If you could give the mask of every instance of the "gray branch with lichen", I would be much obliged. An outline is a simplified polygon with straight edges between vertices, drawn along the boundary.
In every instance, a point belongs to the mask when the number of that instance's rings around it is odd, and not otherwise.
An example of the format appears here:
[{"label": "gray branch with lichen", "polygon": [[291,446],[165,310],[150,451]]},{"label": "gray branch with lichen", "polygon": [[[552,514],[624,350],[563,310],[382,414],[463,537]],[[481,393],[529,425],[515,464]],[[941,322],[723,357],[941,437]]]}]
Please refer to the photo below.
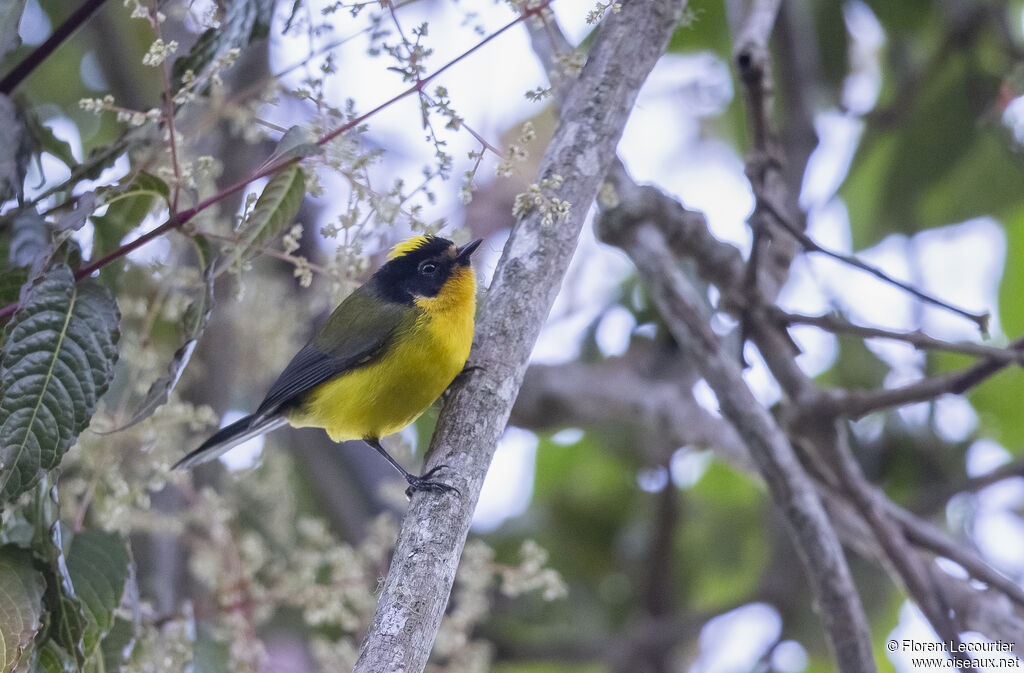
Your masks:
[{"label": "gray branch with lichen", "polygon": [[[423,671],[440,623],[485,474],[516,397],[530,353],[556,295],[573,252],[589,206],[595,198],[612,161],[621,134],[640,87],[665,49],[686,4],[685,0],[634,0],[606,18],[580,75],[566,95],[558,128],[542,159],[537,183],[543,187],[538,207],[523,210],[509,238],[480,311],[474,348],[463,383],[456,385],[437,426],[427,467],[448,465],[447,475],[462,495],[416,494],[406,515],[374,619],[364,641],[355,672]],[[567,212],[561,204],[574,204]]]}]

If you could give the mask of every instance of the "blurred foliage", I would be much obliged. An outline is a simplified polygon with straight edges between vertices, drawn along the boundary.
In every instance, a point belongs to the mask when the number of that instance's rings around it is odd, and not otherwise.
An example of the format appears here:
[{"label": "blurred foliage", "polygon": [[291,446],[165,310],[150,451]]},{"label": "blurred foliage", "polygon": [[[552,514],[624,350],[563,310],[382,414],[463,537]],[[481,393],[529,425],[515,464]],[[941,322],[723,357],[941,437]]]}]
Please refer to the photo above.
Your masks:
[{"label": "blurred foliage", "polygon": [[[250,409],[317,320],[373,268],[389,227],[435,232],[433,183],[456,162],[430,123],[459,132],[450,111],[426,104],[408,123],[428,136],[435,163],[412,175],[379,174],[389,139],[360,124],[320,147],[312,139],[358,116],[353,103],[331,101],[331,86],[347,68],[421,68],[375,3],[307,12],[304,3],[221,1],[200,17],[184,2],[150,2],[111,2],[0,103],[3,194],[11,196],[0,213],[0,308],[10,307],[0,359],[0,587],[0,670],[45,672],[339,670],[351,667],[394,541],[401,488],[381,483],[378,461],[360,447],[328,447],[317,433],[278,433],[256,467],[230,474],[217,464],[188,475],[170,474],[167,468],[232,409]],[[599,673],[683,670],[708,653],[702,626],[750,603],[768,604],[780,618],[777,640],[796,639],[808,655],[807,671],[833,671],[794,551],[758,480],[705,447],[664,446],[659,430],[609,417],[598,422],[569,418],[539,429],[529,506],[493,531],[471,538],[429,670],[510,673]],[[994,343],[1024,335],[1024,273],[1016,262],[1024,252],[1020,122],[1002,117],[1020,91],[1022,2],[786,2],[788,39],[815,79],[801,82],[819,112],[831,111],[858,125],[859,140],[837,195],[849,214],[853,249],[986,215],[1000,222],[1007,246]],[[864,471],[895,501],[934,516],[966,482],[965,457],[977,439],[989,439],[1016,456],[1024,446],[1020,369],[1006,369],[965,394],[974,423],[962,438],[942,432],[937,404],[925,403],[925,414],[878,411],[853,426]],[[267,74],[267,41],[283,40],[284,25],[310,39],[359,18],[375,13],[363,30],[376,60],[344,64],[310,53],[308,75],[296,89]],[[585,332],[578,361],[595,367],[615,361],[599,344],[600,322],[615,307],[629,312],[637,326],[623,359],[652,348],[680,356],[635,278],[623,282]],[[675,58],[730,63],[737,2],[693,0],[668,50]],[[815,381],[825,387],[871,391],[906,376],[864,340],[843,336]],[[697,112],[698,141],[724,146],[738,159],[749,150],[745,107],[736,81],[720,110]],[[856,568],[879,650],[898,621],[904,595],[875,569]],[[0,9],[0,72],[6,73],[37,47],[12,39],[23,1]],[[311,198],[323,194],[326,174],[343,177],[346,210],[314,230]],[[217,202],[143,250],[164,246],[159,254],[131,255],[123,247],[184,209]],[[864,109],[848,106],[846,88],[853,78],[877,71],[879,98]],[[870,11],[885,42],[865,53],[852,11]],[[226,188],[275,161],[299,160],[244,194]],[[970,358],[938,354],[922,360],[917,375],[964,369]],[[158,68],[143,63],[157,38],[181,44]],[[426,447],[437,414],[429,413],[402,439]],[[51,28],[67,18],[68,2],[40,0]],[[75,270],[113,252],[97,279],[72,280]],[[264,121],[270,108],[286,110],[297,125],[284,130]],[[780,92],[773,111],[781,127],[798,114]],[[506,222],[511,201],[497,200],[481,220]],[[676,370],[661,361],[643,371],[658,383]],[[776,77],[796,76],[775,44]],[[174,110],[175,158],[169,150],[168,110]]]}]

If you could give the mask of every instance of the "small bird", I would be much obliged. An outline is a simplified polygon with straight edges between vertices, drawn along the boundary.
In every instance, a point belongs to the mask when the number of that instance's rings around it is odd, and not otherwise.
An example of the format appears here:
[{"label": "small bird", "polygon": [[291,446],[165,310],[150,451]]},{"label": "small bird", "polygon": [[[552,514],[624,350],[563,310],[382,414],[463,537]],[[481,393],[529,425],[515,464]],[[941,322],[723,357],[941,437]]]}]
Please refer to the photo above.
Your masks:
[{"label": "small bird", "polygon": [[368,281],[343,300],[305,346],[291,360],[255,412],[223,428],[174,465],[173,469],[188,468],[211,460],[243,442],[285,425],[323,428],[334,442],[360,439],[379,452],[403,475],[409,485],[408,494],[415,490],[448,491],[456,489],[431,478],[442,465],[418,477],[408,472],[381,446],[380,438],[398,431],[415,421],[444,391],[465,366],[473,339],[476,286],[470,258],[481,242],[480,238],[458,248],[449,240],[434,236],[416,236],[394,246],[385,262]]}]

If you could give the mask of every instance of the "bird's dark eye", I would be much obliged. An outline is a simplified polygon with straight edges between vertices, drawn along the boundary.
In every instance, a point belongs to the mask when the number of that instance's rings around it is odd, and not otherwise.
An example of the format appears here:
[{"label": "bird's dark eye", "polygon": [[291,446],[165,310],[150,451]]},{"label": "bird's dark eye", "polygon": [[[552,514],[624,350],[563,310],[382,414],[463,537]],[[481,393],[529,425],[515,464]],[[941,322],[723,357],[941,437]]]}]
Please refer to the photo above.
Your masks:
[{"label": "bird's dark eye", "polygon": [[419,269],[422,274],[427,275],[431,275],[435,273],[437,269],[437,264],[431,262],[427,262],[420,265]]}]

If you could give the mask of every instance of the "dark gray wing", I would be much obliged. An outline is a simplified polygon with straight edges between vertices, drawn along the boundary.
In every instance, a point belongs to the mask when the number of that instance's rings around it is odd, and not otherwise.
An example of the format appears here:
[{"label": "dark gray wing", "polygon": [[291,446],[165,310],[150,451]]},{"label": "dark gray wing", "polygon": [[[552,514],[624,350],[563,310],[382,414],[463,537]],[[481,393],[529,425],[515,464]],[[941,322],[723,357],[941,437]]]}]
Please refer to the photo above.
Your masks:
[{"label": "dark gray wing", "polygon": [[372,362],[383,353],[403,324],[417,308],[384,300],[368,284],[359,288],[338,306],[308,344],[298,352],[272,386],[254,415],[257,422],[273,413],[315,387],[351,370]]}]

